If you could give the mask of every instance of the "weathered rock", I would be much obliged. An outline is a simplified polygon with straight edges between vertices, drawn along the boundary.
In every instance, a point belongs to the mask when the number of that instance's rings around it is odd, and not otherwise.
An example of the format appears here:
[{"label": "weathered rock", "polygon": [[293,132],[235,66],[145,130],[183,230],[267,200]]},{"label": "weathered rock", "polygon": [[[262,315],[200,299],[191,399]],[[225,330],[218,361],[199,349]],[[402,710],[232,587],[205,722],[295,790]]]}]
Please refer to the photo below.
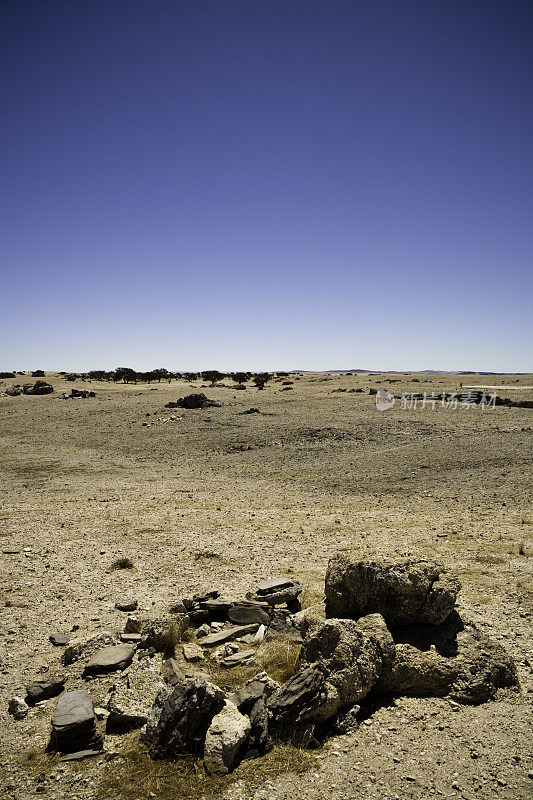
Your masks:
[{"label": "weathered rock", "polygon": [[161,675],[165,682],[171,686],[174,686],[178,683],[185,681],[185,676],[178,663],[174,658],[169,658],[163,661],[161,671]]},{"label": "weathered rock", "polygon": [[149,753],[155,758],[171,758],[184,754],[201,754],[206,733],[214,716],[219,713],[224,704],[224,692],[218,687],[199,678],[188,683],[179,684],[165,697],[155,726],[147,725],[147,735],[152,735],[152,744]]},{"label": "weathered rock", "polygon": [[115,609],[125,612],[131,612],[137,610],[138,606],[138,601],[135,599],[129,599],[125,598],[115,603]]},{"label": "weathered rock", "polygon": [[296,613],[301,610],[301,605],[299,597],[303,589],[298,585],[294,585],[277,591],[266,594],[246,594],[249,600],[257,602],[263,600],[267,602],[272,607],[279,605],[286,604],[289,609],[292,613]]},{"label": "weathered rock", "polygon": [[332,726],[332,730],[335,735],[345,735],[354,732],[359,726],[359,722],[357,718],[357,715],[360,710],[360,705],[355,705],[342,710],[335,719]]},{"label": "weathered rock", "polygon": [[127,620],[124,629],[124,634],[140,634],[142,630],[143,626],[141,620],[136,616],[130,615]]},{"label": "weathered rock", "polygon": [[327,695],[324,676],[319,668],[314,665],[301,670],[293,676],[275,692],[270,697],[267,702],[267,706],[272,717],[273,723],[278,730],[299,724],[316,716],[318,710],[325,700]]},{"label": "weathered rock", "polygon": [[141,727],[146,723],[151,709],[160,690],[164,684],[158,671],[149,659],[134,662],[130,667],[125,680],[115,686],[108,702],[109,715],[107,725],[109,730],[127,730]]},{"label": "weathered rock", "polygon": [[437,628],[437,635],[432,636],[428,625],[409,631],[396,631],[395,635],[412,641],[396,642],[394,660],[390,668],[383,673],[375,688],[375,694],[385,693],[399,696],[440,697],[445,696],[463,704],[479,704],[495,697],[497,688],[519,687],[515,664],[504,648],[471,625],[464,626],[459,621]]},{"label": "weathered rock", "polygon": [[398,563],[389,560],[373,561],[353,561],[347,556],[340,554],[330,558],[325,580],[326,614],[330,617],[355,619],[376,612],[382,614],[388,625],[400,625],[424,622],[435,625],[442,623],[453,610],[460,587],[460,581],[441,566],[429,561],[408,560]]},{"label": "weathered rock", "polygon": [[114,632],[104,632],[87,640],[79,641],[69,645],[64,651],[61,657],[61,661],[63,665],[67,666],[83,657],[87,658],[105,646],[115,645],[119,641],[120,633]]},{"label": "weathered rock", "polygon": [[220,662],[221,666],[226,668],[230,668],[238,665],[244,663],[249,663],[256,656],[256,651],[252,649],[247,649],[249,650],[239,651],[227,656]]},{"label": "weathered rock", "polygon": [[223,708],[213,719],[206,733],[204,752],[204,763],[206,771],[211,774],[226,774],[237,764],[239,752],[246,742],[251,730],[251,724],[249,719],[240,713],[234,704],[226,700]]},{"label": "weathered rock", "polygon": [[203,650],[199,645],[192,643],[183,644],[182,649],[183,655],[186,661],[190,663],[197,663],[205,660],[205,656]]},{"label": "weathered rock", "polygon": [[31,705],[41,701],[59,695],[63,690],[66,679],[57,677],[33,681],[26,685],[26,702]]},{"label": "weathered rock", "polygon": [[67,692],[60,696],[51,720],[52,730],[51,747],[62,752],[74,752],[86,749],[97,749],[101,743],[96,735],[95,720],[93,705],[89,694],[83,690]]},{"label": "weathered rock", "polygon": [[67,635],[59,633],[54,633],[49,636],[49,641],[55,646],[67,646],[69,642],[69,638]]},{"label": "weathered rock", "polygon": [[258,629],[259,625],[257,623],[247,625],[239,626],[223,629],[215,633],[202,638],[201,642],[203,646],[210,647],[214,647],[236,639],[250,633],[255,633]]},{"label": "weathered rock", "polygon": [[120,635],[120,641],[124,643],[135,645],[140,644],[142,637],[140,633],[124,633]]},{"label": "weathered rock", "polygon": [[189,625],[189,618],[188,614],[177,614],[170,620],[153,620],[149,622],[143,627],[140,645],[141,649],[147,649],[153,647],[156,651],[173,655],[176,644],[180,642],[183,634]]},{"label": "weathered rock", "polygon": [[286,616],[278,612],[274,612],[274,615],[266,631],[265,636],[267,641],[283,636],[290,639],[296,644],[302,644],[304,640],[299,630],[292,625],[290,619]]},{"label": "weathered rock", "polygon": [[314,710],[313,718],[321,720],[330,719],[342,708],[357,703],[368,694],[380,676],[383,666],[381,651],[377,641],[366,634],[355,621],[347,619],[333,619],[325,621],[303,645],[300,655],[300,664],[304,666],[313,664],[320,669],[325,678],[326,697],[320,707]]},{"label": "weathered rock", "polygon": [[382,673],[391,667],[395,657],[395,645],[393,637],[385,622],[384,618],[381,614],[375,613],[360,618],[357,622],[357,627],[373,640],[379,649],[382,661]]},{"label": "weathered rock", "polygon": [[25,718],[29,711],[29,707],[27,703],[22,698],[15,696],[9,700],[8,707],[8,713],[12,715],[15,720],[21,720]]},{"label": "weathered rock", "polygon": [[231,622],[239,625],[252,624],[256,623],[261,624],[268,624],[270,619],[269,615],[262,604],[257,604],[251,603],[237,603],[232,605],[228,610],[227,615]]},{"label": "weathered rock", "polygon": [[264,698],[259,698],[254,704],[249,714],[251,726],[251,730],[247,745],[247,757],[256,757],[265,754],[270,748],[268,737],[268,712]]},{"label": "weathered rock", "polygon": [[131,662],[135,651],[132,646],[124,645],[112,645],[103,648],[93,655],[84,668],[84,675],[89,676],[100,675],[125,669]]},{"label": "weathered rock", "polygon": [[294,614],[292,621],[294,626],[299,632],[303,638],[305,638],[313,633],[325,619],[325,611],[324,604],[320,603],[306,608]]},{"label": "weathered rock", "polygon": [[242,713],[249,713],[257,701],[265,696],[265,692],[266,684],[262,681],[253,679],[244,686],[231,694],[228,698]]},{"label": "weathered rock", "polygon": [[65,762],[82,760],[86,758],[94,757],[103,755],[101,749],[85,749],[76,752],[70,753],[61,757],[59,760],[61,762]]}]

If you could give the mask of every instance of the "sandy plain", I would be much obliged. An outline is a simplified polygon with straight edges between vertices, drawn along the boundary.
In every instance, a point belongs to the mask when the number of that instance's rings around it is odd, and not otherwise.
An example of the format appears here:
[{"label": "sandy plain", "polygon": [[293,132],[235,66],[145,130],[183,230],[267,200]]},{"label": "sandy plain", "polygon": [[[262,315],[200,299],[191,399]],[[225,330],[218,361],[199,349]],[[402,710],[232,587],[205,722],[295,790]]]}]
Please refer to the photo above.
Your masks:
[{"label": "sandy plain", "polygon": [[[261,798],[445,798],[525,800],[532,793],[531,710],[533,695],[531,462],[533,410],[513,408],[402,408],[399,399],[392,410],[379,412],[369,388],[401,392],[463,392],[459,384],[508,386],[512,398],[531,400],[532,376],[313,374],[294,375],[289,390],[274,380],[263,389],[204,388],[222,407],[190,411],[164,409],[165,403],[201,387],[181,382],[129,385],[64,380],[56,374],[46,373],[56,392],[45,396],[5,396],[4,390],[22,378],[0,381],[1,504],[0,509],[0,656],[1,796],[136,800],[152,797]],[[292,575],[304,583],[308,603],[320,598],[329,555],[340,550],[363,556],[428,556],[456,570],[464,586],[459,599],[459,613],[501,642],[516,661],[522,693],[505,693],[488,704],[455,710],[443,699],[403,699],[374,710],[355,733],[330,739],[320,750],[303,755],[275,748],[262,765],[248,761],[219,783],[192,772],[187,780],[173,774],[136,772],[128,757],[131,737],[112,743],[117,756],[60,765],[53,755],[44,755],[55,699],[31,710],[25,720],[15,721],[7,712],[8,701],[44,668],[57,668],[61,651],[49,642],[50,633],[78,628],[77,635],[89,636],[124,624],[124,616],[113,607],[119,596],[134,595],[149,618],[164,616],[171,602],[187,594],[214,588],[239,596],[270,575]],[[134,570],[110,571],[111,562],[122,555],[133,559]],[[62,399],[72,387],[95,390],[96,398]],[[105,696],[106,680],[90,684],[96,705]],[[66,687],[82,686],[79,675],[71,673]],[[241,414],[254,406],[260,414]]]}]

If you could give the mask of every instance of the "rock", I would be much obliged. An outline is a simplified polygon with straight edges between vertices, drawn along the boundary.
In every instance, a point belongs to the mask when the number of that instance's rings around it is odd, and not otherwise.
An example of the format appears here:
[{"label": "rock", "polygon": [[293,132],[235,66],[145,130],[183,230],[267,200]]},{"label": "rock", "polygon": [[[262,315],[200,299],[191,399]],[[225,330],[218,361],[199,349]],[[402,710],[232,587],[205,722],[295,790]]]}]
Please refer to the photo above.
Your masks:
[{"label": "rock", "polygon": [[292,677],[270,696],[266,703],[276,729],[281,733],[284,728],[290,728],[312,718],[325,700],[327,695],[324,676],[317,666],[311,666],[301,670]]},{"label": "rock", "polygon": [[295,613],[301,610],[301,604],[299,599],[302,589],[300,586],[295,585],[267,594],[251,594],[247,595],[248,599],[257,602],[263,600],[273,607],[279,605],[286,604],[291,612]]},{"label": "rock", "polygon": [[320,669],[326,680],[325,688],[326,696],[320,708],[313,714],[313,718],[323,720],[331,718],[342,708],[357,703],[366,696],[377,681],[383,669],[383,661],[380,647],[375,639],[365,633],[355,621],[347,619],[330,619],[321,624],[313,636],[304,643],[300,655],[301,666],[312,665]]},{"label": "rock", "polygon": [[265,754],[270,748],[268,737],[268,712],[264,698],[259,698],[255,703],[252,708],[249,715],[251,726],[251,730],[247,745],[247,757],[256,757]]},{"label": "rock", "polygon": [[360,618],[357,622],[357,627],[373,640],[379,649],[382,661],[382,673],[390,668],[395,658],[395,645],[393,637],[387,626],[383,617],[381,614],[374,613]]},{"label": "rock", "polygon": [[59,760],[61,762],[65,762],[81,760],[88,758],[102,755],[102,749],[85,749],[62,756]]},{"label": "rock", "polygon": [[140,633],[124,633],[120,635],[120,641],[124,643],[133,644],[140,644],[142,637]]},{"label": "rock", "polygon": [[355,705],[341,711],[335,719],[331,729],[335,735],[345,735],[354,732],[359,727],[359,723],[357,716],[360,710],[360,705]]},{"label": "rock", "polygon": [[54,633],[49,636],[49,641],[55,646],[62,647],[68,645],[69,639],[67,635],[59,633]]},{"label": "rock", "polygon": [[237,764],[239,752],[246,742],[251,730],[251,723],[249,719],[240,713],[234,704],[226,700],[223,708],[212,720],[206,734],[204,750],[204,763],[206,771],[211,774],[226,774]]},{"label": "rock", "polygon": [[142,622],[135,616],[132,615],[128,617],[125,625],[124,632],[126,634],[140,634],[142,630]]},{"label": "rock", "polygon": [[15,720],[20,720],[24,719],[27,715],[29,710],[29,706],[22,698],[15,696],[9,700],[8,707],[8,713],[12,715]]},{"label": "rock", "polygon": [[313,633],[325,619],[325,611],[324,604],[320,603],[306,608],[294,614],[292,621],[294,626],[299,632],[303,638]]},{"label": "rock", "polygon": [[257,701],[265,696],[265,691],[266,685],[262,680],[253,679],[241,688],[229,695],[228,700],[232,702],[238,709],[241,713],[249,713]]},{"label": "rock", "polygon": [[198,638],[203,637],[209,634],[210,632],[210,628],[208,624],[204,623],[198,627],[197,632],[196,630],[196,635]]},{"label": "rock", "polygon": [[[435,629],[431,626],[422,626],[409,630],[396,631],[395,658],[390,668],[384,672],[375,688],[376,695],[382,693],[406,696],[431,697],[447,697],[462,704],[478,704],[494,698],[498,688],[519,687],[515,664],[504,648],[471,625],[464,626],[457,614],[453,616],[453,620]],[[410,641],[398,641],[399,636]]]},{"label": "rock", "polygon": [[276,611],[266,631],[265,636],[266,640],[269,641],[278,637],[283,636],[288,638],[296,644],[302,644],[304,641],[300,633],[290,622],[290,618]]},{"label": "rock", "polygon": [[247,625],[239,626],[223,629],[216,633],[214,633],[202,638],[201,642],[203,646],[214,647],[229,641],[232,641],[240,637],[250,633],[255,633],[258,629],[259,625],[257,623]]},{"label": "rock", "polygon": [[99,675],[115,671],[122,670],[129,665],[132,660],[134,653],[134,648],[128,645],[112,645],[103,648],[93,655],[85,667],[83,675],[88,676]]},{"label": "rock", "polygon": [[257,588],[257,594],[263,595],[273,593],[294,585],[292,580],[283,578],[270,578],[260,583]]},{"label": "rock", "polygon": [[90,697],[84,689],[64,693],[59,699],[51,721],[52,729],[51,748],[63,752],[74,752],[86,749],[99,749],[93,746],[99,742],[96,736],[95,719],[93,705]]},{"label": "rock", "polygon": [[241,651],[232,654],[224,658],[220,663],[222,667],[229,668],[236,666],[243,663],[249,663],[256,656],[256,651],[252,649]]},{"label": "rock", "polygon": [[198,678],[188,683],[179,684],[163,699],[155,727],[147,724],[147,735],[151,735],[150,755],[155,758],[173,758],[180,755],[201,753],[207,731],[214,716],[220,712],[224,704],[224,693],[219,687]]},{"label": "rock", "polygon": [[202,649],[199,645],[192,643],[183,644],[182,649],[183,655],[186,661],[190,663],[197,663],[205,660],[205,656]]},{"label": "rock", "polygon": [[33,385],[29,384],[25,384],[23,387],[23,394],[32,395],[42,395],[46,394],[53,393],[54,390],[52,386],[45,381],[38,380]]},{"label": "rock", "polygon": [[184,681],[185,677],[179,666],[178,662],[173,658],[168,658],[163,663],[161,673],[164,680],[171,686],[173,686]]},{"label": "rock", "polygon": [[115,609],[125,612],[131,612],[137,610],[138,606],[138,601],[135,599],[123,599],[115,603]]},{"label": "rock", "polygon": [[173,655],[176,644],[180,642],[183,634],[189,625],[189,617],[187,613],[174,615],[171,621],[162,619],[147,622],[142,631],[142,638],[140,644],[141,648],[146,649],[153,647],[156,651]]},{"label": "rock", "polygon": [[26,702],[31,705],[41,701],[59,695],[63,690],[66,679],[64,677],[60,678],[51,678],[33,681],[26,685]]},{"label": "rock", "polygon": [[67,666],[83,657],[87,658],[105,646],[116,645],[119,639],[119,634],[114,632],[104,632],[90,639],[77,642],[69,645],[64,651],[61,657],[61,661],[63,665]]},{"label": "rock", "polygon": [[107,725],[110,731],[123,731],[141,727],[147,722],[150,711],[159,692],[164,685],[159,672],[154,667],[149,659],[134,662],[129,668],[126,680],[116,686],[108,702],[109,715]]},{"label": "rock", "polygon": [[227,615],[231,622],[241,625],[257,623],[260,624],[269,624],[270,617],[262,604],[248,603],[234,603],[228,610]]},{"label": "rock", "polygon": [[443,622],[452,613],[460,587],[460,581],[441,566],[429,561],[408,560],[398,563],[389,560],[373,561],[352,561],[349,557],[339,554],[330,559],[325,579],[326,617],[355,619],[376,612],[382,614],[388,625],[402,625],[422,622],[437,625]]}]

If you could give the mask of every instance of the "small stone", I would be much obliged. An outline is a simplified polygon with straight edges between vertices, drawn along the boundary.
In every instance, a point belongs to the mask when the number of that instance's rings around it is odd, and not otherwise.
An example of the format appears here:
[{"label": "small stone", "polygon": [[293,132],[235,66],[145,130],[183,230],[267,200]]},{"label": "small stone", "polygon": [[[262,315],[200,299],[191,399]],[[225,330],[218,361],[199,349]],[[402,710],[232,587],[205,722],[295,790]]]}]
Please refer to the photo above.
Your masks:
[{"label": "small stone", "polygon": [[264,625],[268,623],[270,619],[269,615],[261,605],[251,603],[247,604],[243,603],[236,603],[229,608],[227,615],[231,622],[241,625],[257,623]]},{"label": "small stone", "polygon": [[11,698],[8,704],[8,713],[12,715],[15,720],[21,720],[25,718],[29,711],[29,707],[25,701],[22,698],[14,696],[16,697]]},{"label": "small stone", "polygon": [[140,642],[142,637],[141,633],[123,633],[120,637],[121,642],[125,643],[136,644]]},{"label": "small stone", "polygon": [[129,616],[125,624],[124,633],[129,634],[139,634],[142,629],[142,623],[137,617],[132,615],[133,616]]},{"label": "small stone", "polygon": [[26,691],[27,693],[26,700],[29,704],[34,704],[41,701],[55,696],[59,694],[63,691],[66,678],[50,678],[45,680],[34,681],[26,685]]},{"label": "small stone", "polygon": [[197,663],[205,660],[205,656],[200,646],[196,644],[192,643],[183,644],[182,649],[183,655],[186,661],[190,663]]},{"label": "small stone", "polygon": [[254,649],[248,649],[250,650],[240,651],[228,656],[220,662],[222,667],[230,668],[240,664],[244,662],[249,662],[254,658],[256,653]]},{"label": "small stone", "polygon": [[69,638],[64,634],[58,633],[54,633],[49,636],[49,640],[54,646],[63,647],[69,645]]},{"label": "small stone", "polygon": [[203,624],[199,626],[196,632],[196,634],[198,638],[206,636],[210,633],[210,628],[208,624],[204,623]]},{"label": "small stone", "polygon": [[115,609],[125,612],[131,612],[137,610],[138,606],[138,601],[135,599],[124,599],[115,603]]},{"label": "small stone", "polygon": [[131,663],[134,654],[134,650],[131,646],[125,645],[111,645],[100,650],[92,657],[86,665],[84,671],[84,676],[90,676],[103,674],[123,669]]},{"label": "small stone", "polygon": [[60,758],[60,762],[66,762],[85,759],[86,758],[103,755],[101,750],[86,749],[64,755]]}]

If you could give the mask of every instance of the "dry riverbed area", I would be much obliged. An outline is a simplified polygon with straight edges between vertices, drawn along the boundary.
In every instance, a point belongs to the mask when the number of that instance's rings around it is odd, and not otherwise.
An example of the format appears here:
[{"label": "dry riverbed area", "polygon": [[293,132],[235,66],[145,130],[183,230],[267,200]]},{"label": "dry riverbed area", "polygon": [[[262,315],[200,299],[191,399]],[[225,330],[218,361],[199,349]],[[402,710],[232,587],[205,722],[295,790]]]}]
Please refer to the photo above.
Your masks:
[{"label": "dry riverbed area", "polygon": [[[1,501],[0,510],[1,589],[0,594],[0,797],[23,799],[40,795],[61,800],[143,800],[147,799],[304,800],[393,800],[439,798],[526,800],[532,793],[531,729],[533,694],[533,511],[531,499],[533,409],[526,407],[400,401],[404,393],[462,394],[492,381],[499,396],[521,401],[533,400],[532,375],[482,375],[298,374],[270,380],[262,391],[249,382],[246,390],[181,381],[141,384],[75,381],[47,372],[53,392],[41,395],[5,393],[26,376],[0,380]],[[18,715],[8,711],[12,698],[26,699],[28,683],[63,678],[65,691],[87,690],[96,711],[97,736],[105,733],[109,698],[122,673],[83,674],[90,656],[65,664],[65,648],[108,632],[120,636],[132,612],[115,607],[135,602],[134,614],[141,623],[167,619],[185,598],[219,591],[219,598],[262,600],[256,590],[270,577],[301,588],[298,601],[305,608],[323,606],[325,576],[330,558],[338,554],[357,560],[431,560],[461,581],[456,608],[462,619],[502,646],[513,659],[520,687],[499,689],[490,700],[475,705],[441,697],[387,697],[364,704],[347,732],[329,735],[307,750],[282,739],[259,758],[247,758],[226,774],[207,774],[201,758],[185,757],[172,761],[151,759],[138,730],[107,732],[97,756],[70,761],[50,747],[51,721],[59,696],[40,699]],[[173,642],[177,674],[206,670],[209,678],[228,693],[264,669],[280,684],[297,669],[299,644],[286,637],[257,643],[255,628],[244,634],[245,642],[220,654],[231,662],[198,668],[193,657],[200,638],[186,631],[182,641]],[[182,396],[202,392],[217,405],[193,409],[164,407]],[[397,397],[392,408],[379,411],[373,391],[384,389]],[[247,648],[256,651],[233,667],[230,659]],[[72,388],[94,392],[94,397],[67,397]],[[147,662],[162,663],[166,653],[148,653]],[[228,629],[215,621],[207,636]]]}]

